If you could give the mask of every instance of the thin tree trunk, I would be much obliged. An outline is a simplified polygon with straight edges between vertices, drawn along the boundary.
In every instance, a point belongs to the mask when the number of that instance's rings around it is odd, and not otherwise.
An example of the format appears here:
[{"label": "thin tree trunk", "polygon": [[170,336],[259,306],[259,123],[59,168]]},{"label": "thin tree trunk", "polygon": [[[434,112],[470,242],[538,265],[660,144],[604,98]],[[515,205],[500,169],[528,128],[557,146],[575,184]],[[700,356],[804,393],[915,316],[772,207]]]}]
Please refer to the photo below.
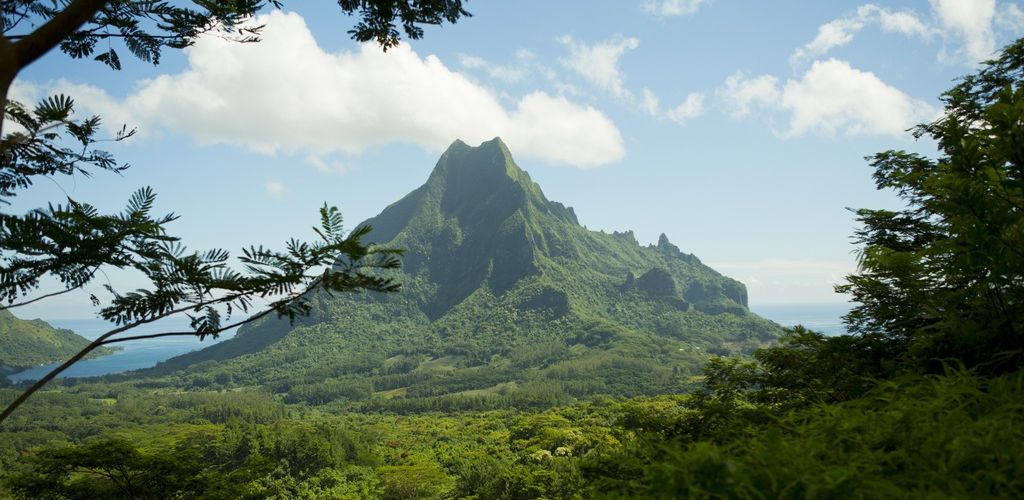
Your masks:
[{"label": "thin tree trunk", "polygon": [[[0,413],[0,424],[32,395],[65,370],[97,348],[104,345],[123,341],[155,338],[167,336],[181,336],[195,333],[175,332],[127,337],[120,339],[110,339],[113,336],[141,325],[150,323],[197,307],[195,304],[170,311],[158,317],[137,321],[112,330],[98,337],[76,354],[38,380],[21,394]],[[210,334],[219,333],[259,319],[275,311],[274,303],[271,306],[259,313],[237,322],[220,328]],[[289,299],[276,302],[275,305],[298,299],[302,294]],[[220,299],[212,304],[224,301]]]},{"label": "thin tree trunk", "polygon": [[0,139],[3,135],[3,110],[6,109],[7,97],[10,87],[18,73],[24,68],[51,50],[93,18],[106,4],[108,0],[73,0],[59,13],[16,43],[4,36],[0,36]]},{"label": "thin tree trunk", "polygon": [[[9,89],[19,69],[13,63],[15,57],[13,44],[6,37],[0,36],[0,70],[0,139],[3,139],[3,125]],[[1,155],[3,150],[0,150]]]},{"label": "thin tree trunk", "polygon": [[48,373],[43,377],[34,383],[30,388],[26,390],[0,413],[0,424],[29,397],[66,369],[87,355],[96,348],[102,346],[102,341],[109,335],[104,335],[91,343],[58,367]]}]

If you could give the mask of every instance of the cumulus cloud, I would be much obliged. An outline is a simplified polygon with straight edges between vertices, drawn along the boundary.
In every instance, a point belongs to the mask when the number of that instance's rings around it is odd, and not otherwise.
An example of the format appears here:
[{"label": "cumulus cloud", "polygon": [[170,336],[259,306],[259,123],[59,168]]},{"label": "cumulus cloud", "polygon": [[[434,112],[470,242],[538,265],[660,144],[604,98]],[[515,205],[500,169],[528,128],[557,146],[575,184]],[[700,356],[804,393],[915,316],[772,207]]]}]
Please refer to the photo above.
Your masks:
[{"label": "cumulus cloud", "polygon": [[31,108],[38,100],[41,96],[42,90],[38,84],[20,79],[16,79],[9,88],[7,97],[11,100],[17,101],[27,107]]},{"label": "cumulus cloud", "polygon": [[935,30],[913,13],[908,11],[891,12],[883,9],[879,9],[878,14],[878,19],[881,26],[884,31],[901,34],[908,37],[914,37],[924,39],[929,38],[935,34]]},{"label": "cumulus cloud", "polygon": [[422,58],[405,43],[384,53],[374,45],[364,45],[354,51],[327,53],[319,47],[300,15],[274,12],[257,18],[255,22],[266,26],[261,44],[235,44],[213,37],[203,38],[186,51],[188,66],[184,71],[140,82],[134,92],[119,100],[94,87],[68,85],[76,97],[103,113],[108,122],[138,124],[145,128],[165,128],[189,134],[201,143],[232,144],[263,153],[300,152],[319,158],[332,153],[355,154],[369,147],[398,142],[411,143],[440,151],[458,137],[473,144],[500,135],[518,155],[582,168],[615,162],[625,155],[623,140],[614,123],[599,110],[537,91],[521,98],[508,110],[492,92],[453,70],[432,54]]},{"label": "cumulus cloud", "polygon": [[876,23],[885,31],[899,34],[909,37],[930,38],[935,31],[931,28],[914,13],[910,11],[891,11],[872,4],[864,4],[849,14],[824,24],[819,27],[814,39],[803,46],[796,49],[791,57],[791,63],[796,64],[824,55],[836,48],[849,44],[862,29],[869,24]]},{"label": "cumulus cloud", "polygon": [[796,63],[825,54],[835,48],[848,44],[854,39],[854,35],[862,29],[866,22],[865,16],[861,14],[865,7],[861,7],[856,15],[850,17],[837,19],[820,26],[815,37],[812,41],[797,49],[791,57],[791,62]]},{"label": "cumulus cloud", "polygon": [[558,38],[558,41],[565,45],[570,52],[568,57],[561,60],[562,65],[573,71],[595,86],[620,98],[631,98],[632,94],[625,86],[624,82],[625,78],[619,67],[619,60],[627,50],[636,49],[639,45],[639,40],[631,37],[616,36],[609,40],[592,44],[587,44],[576,40],[570,36],[566,35]]},{"label": "cumulus cloud", "polygon": [[996,10],[996,0],[930,0],[932,8],[940,22],[945,28],[957,34],[963,40],[963,48],[957,51],[957,57],[964,58],[973,63],[987,59],[991,57],[996,48],[995,34],[992,25]]},{"label": "cumulus cloud", "polygon": [[741,73],[728,78],[718,94],[735,117],[747,116],[755,106],[771,113],[781,113],[787,116],[788,126],[779,134],[788,137],[799,136],[814,132],[830,135],[840,133],[848,135],[903,135],[908,128],[919,122],[934,118],[936,110],[926,103],[912,98],[898,89],[887,84],[872,73],[853,68],[845,61],[830,59],[826,61],[816,61],[800,79],[791,79],[781,86],[774,77],[766,75],[747,80]]},{"label": "cumulus cloud", "polygon": [[[621,158],[624,154],[622,137],[612,123],[599,111],[591,107],[581,107],[560,96],[556,97],[538,91],[527,95],[521,100],[511,119],[519,125],[508,141],[513,151],[520,149],[524,151],[542,151],[545,159],[554,162],[584,167],[600,165]],[[552,116],[560,118],[551,121]],[[590,136],[591,132],[598,136]],[[539,125],[532,128],[531,124]]]},{"label": "cumulus cloud", "polygon": [[704,95],[702,93],[694,92],[687,95],[686,99],[679,105],[671,109],[666,113],[666,117],[675,122],[681,124],[702,114],[703,110]]},{"label": "cumulus cloud", "polygon": [[843,16],[820,26],[813,40],[795,50],[790,60],[794,64],[803,63],[825,55],[836,48],[849,44],[861,30],[870,25],[878,25],[883,31],[924,40],[942,38],[946,47],[939,54],[939,59],[951,62],[974,64],[992,57],[999,43],[1000,36],[1010,36],[1016,38],[1024,27],[1024,13],[1017,4],[992,0],[929,0],[930,12],[924,16],[910,10],[893,11],[873,4],[865,4]]},{"label": "cumulus cloud", "polygon": [[776,77],[769,75],[763,75],[748,79],[741,71],[727,77],[723,87],[715,92],[725,103],[731,115],[735,118],[743,118],[750,114],[753,108],[757,106],[770,105],[779,101],[781,91]]},{"label": "cumulus cloud", "polygon": [[647,0],[642,5],[642,9],[647,13],[662,17],[689,15],[696,13],[702,6],[711,3],[711,0]]}]

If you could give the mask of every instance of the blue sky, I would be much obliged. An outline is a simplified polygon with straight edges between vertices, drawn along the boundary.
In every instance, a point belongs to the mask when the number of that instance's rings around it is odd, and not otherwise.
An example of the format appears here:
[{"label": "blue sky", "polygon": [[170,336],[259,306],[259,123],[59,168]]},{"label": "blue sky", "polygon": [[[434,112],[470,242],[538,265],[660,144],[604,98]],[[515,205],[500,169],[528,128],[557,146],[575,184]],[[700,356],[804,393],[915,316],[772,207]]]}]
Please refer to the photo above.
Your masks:
[{"label": "blue sky", "polygon": [[[1019,2],[996,0],[769,2],[715,0],[473,2],[466,4],[473,17],[428,31],[425,37],[386,52],[347,39],[352,22],[330,2],[288,2],[284,12],[268,12],[255,21],[266,24],[263,43],[239,45],[208,37],[186,51],[168,51],[157,67],[121,56],[126,69],[115,73],[96,63],[50,53],[21,74],[11,97],[27,101],[54,91],[74,96],[83,112],[100,113],[113,130],[123,123],[138,127],[140,135],[111,149],[134,166],[121,177],[106,175],[41,183],[17,200],[14,210],[36,206],[67,195],[116,211],[136,188],[149,184],[159,192],[159,210],[182,215],[171,229],[191,247],[236,249],[249,244],[280,245],[289,237],[310,238],[320,204],[338,205],[352,227],[424,182],[442,149],[458,137],[472,144],[500,135],[549,197],[574,207],[582,223],[593,230],[634,230],[642,244],[656,241],[660,233],[720,271],[747,283],[753,308],[760,304],[842,302],[830,288],[855,267],[850,207],[898,207],[893,195],[875,191],[864,156],[889,148],[934,154],[933,144],[915,141],[905,130],[940,113],[939,94],[1000,47],[1024,34],[1024,13]],[[23,309],[21,315],[63,318],[91,316],[86,293]],[[133,286],[131,276],[112,273],[106,279],[125,288]]]}]

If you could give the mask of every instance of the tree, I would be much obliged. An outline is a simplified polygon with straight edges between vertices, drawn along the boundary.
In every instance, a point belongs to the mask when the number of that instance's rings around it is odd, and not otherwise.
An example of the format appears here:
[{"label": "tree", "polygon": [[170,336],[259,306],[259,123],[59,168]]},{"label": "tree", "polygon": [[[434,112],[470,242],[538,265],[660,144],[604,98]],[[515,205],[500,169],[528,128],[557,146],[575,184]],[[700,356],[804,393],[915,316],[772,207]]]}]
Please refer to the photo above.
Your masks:
[{"label": "tree", "polygon": [[1024,38],[1006,47],[997,59],[986,62],[980,71],[966,77],[941,97],[946,107],[943,117],[932,123],[916,126],[914,136],[933,138],[942,154],[937,160],[902,151],[886,151],[868,158],[875,170],[874,176],[878,189],[894,189],[908,207],[898,211],[860,209],[855,212],[863,227],[854,234],[861,245],[858,272],[837,288],[859,303],[845,319],[851,331],[862,334],[880,334],[918,369],[939,371],[944,360],[955,359],[989,374],[1015,370],[1024,362],[1024,119]]},{"label": "tree", "polygon": [[[105,268],[133,269],[143,274],[151,286],[124,294],[107,284],[112,297],[105,306],[96,296],[91,297],[101,316],[117,325],[36,383],[0,413],[0,423],[26,399],[55,376],[99,346],[130,340],[176,335],[212,336],[272,313],[292,318],[309,312],[308,296],[320,292],[396,291],[399,285],[376,271],[398,267],[398,250],[374,248],[362,241],[371,228],[364,226],[345,234],[337,208],[323,206],[315,244],[291,240],[283,253],[255,246],[242,250],[240,271],[231,268],[227,251],[188,252],[177,238],[167,233],[166,226],[178,218],[173,214],[152,216],[155,194],[149,187],[137,190],[121,213],[105,215],[90,205],[70,198],[21,215],[0,212],[0,297],[10,309],[81,288]],[[202,35],[222,36],[241,43],[258,42],[261,26],[246,24],[261,8],[282,6],[279,0],[195,0],[191,3],[141,0],[6,0],[0,4],[0,103],[5,111],[0,126],[8,120],[19,126],[0,138],[0,204],[41,179],[61,175],[90,176],[99,171],[120,172],[128,168],[107,152],[96,148],[100,117],[73,119],[74,101],[65,95],[47,98],[31,109],[5,98],[12,83],[21,70],[55,47],[74,58],[91,57],[115,70],[120,69],[120,57],[114,48],[94,56],[98,42],[118,40],[137,58],[157,65],[163,48],[184,49]],[[423,36],[422,24],[440,24],[468,16],[460,0],[338,0],[342,12],[360,17],[350,34],[356,41],[377,41],[385,50],[400,41],[400,29],[412,40]],[[191,321],[191,331],[117,337],[137,326],[176,314],[187,314]],[[55,277],[66,287],[61,291],[39,295],[40,280]],[[253,315],[250,311],[257,299],[268,300],[269,306]],[[126,140],[135,132],[124,127],[112,140]],[[232,313],[251,314],[242,320],[230,322]],[[20,34],[19,27],[33,28]]]},{"label": "tree", "polygon": [[82,447],[67,447],[44,450],[26,457],[26,468],[7,477],[5,486],[21,498],[165,498],[198,496],[210,480],[210,474],[203,474],[205,468],[200,455],[194,450],[184,449],[145,454],[128,441],[121,439],[93,440]]}]

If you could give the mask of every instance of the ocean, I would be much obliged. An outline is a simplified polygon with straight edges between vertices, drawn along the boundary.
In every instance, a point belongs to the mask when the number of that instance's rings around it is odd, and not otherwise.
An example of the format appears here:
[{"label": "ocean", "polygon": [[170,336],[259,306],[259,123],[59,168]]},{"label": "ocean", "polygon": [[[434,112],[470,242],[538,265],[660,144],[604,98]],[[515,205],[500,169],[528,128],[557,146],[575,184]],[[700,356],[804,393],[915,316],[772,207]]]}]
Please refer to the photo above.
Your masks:
[{"label": "ocean", "polygon": [[822,304],[790,304],[768,305],[752,305],[750,308],[752,312],[786,327],[801,325],[811,330],[819,332],[829,336],[846,334],[846,330],[841,321],[841,317],[848,313],[853,305],[849,303],[826,303]]},{"label": "ocean", "polygon": [[[193,336],[171,337],[131,341],[118,344],[122,349],[109,355],[78,362],[63,372],[59,377],[91,377],[153,367],[157,363],[182,354],[201,349],[235,336],[233,330],[220,335],[218,339],[207,338],[202,341]],[[113,328],[112,324],[99,319],[80,319],[78,320],[53,320],[48,322],[52,327],[69,329],[91,341]],[[180,319],[175,321],[163,321],[142,326],[120,335],[124,336],[189,330],[189,321]],[[40,366],[8,375],[7,378],[13,382],[38,379],[60,364],[56,363]]]},{"label": "ocean", "polygon": [[[233,331],[221,335],[218,339],[208,338],[201,342],[197,337],[172,337],[125,342],[121,344],[122,350],[106,356],[77,363],[62,373],[60,377],[92,377],[152,367],[160,362],[185,353],[201,349],[234,336]],[[845,333],[840,319],[850,308],[850,304],[787,304],[783,305],[755,305],[750,308],[755,313],[785,326],[801,325],[828,335],[839,335]],[[78,320],[54,320],[49,322],[53,327],[69,329],[91,340],[111,329],[111,324],[99,319],[82,319]],[[133,335],[188,330],[187,320],[161,322],[142,326],[133,331]],[[54,363],[7,375],[12,382],[35,380],[44,375],[60,363]]]}]

